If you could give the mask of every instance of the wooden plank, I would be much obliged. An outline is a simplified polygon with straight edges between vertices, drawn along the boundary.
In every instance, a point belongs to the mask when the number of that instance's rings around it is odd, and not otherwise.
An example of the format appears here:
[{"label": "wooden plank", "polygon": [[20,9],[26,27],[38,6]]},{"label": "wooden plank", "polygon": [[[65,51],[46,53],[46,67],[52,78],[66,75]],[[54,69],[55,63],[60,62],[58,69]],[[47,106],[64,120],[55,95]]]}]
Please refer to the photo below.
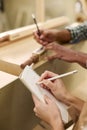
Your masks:
[{"label": "wooden plank", "polygon": [[80,0],[82,4],[82,8],[83,12],[87,17],[87,1],[85,0]]},{"label": "wooden plank", "polygon": [[40,22],[44,22],[45,20],[45,0],[36,0],[36,16],[38,21]]},{"label": "wooden plank", "polygon": [[[0,44],[2,45],[4,41],[8,41],[9,44],[9,41],[13,41],[23,38],[27,36],[31,36],[32,35],[34,30],[36,30],[36,25],[31,25],[17,29],[11,30],[0,34]],[[64,16],[56,18],[55,18],[45,22],[41,23],[38,24],[40,28],[49,29],[50,28],[54,28],[65,25],[69,23],[69,18],[68,18]]]}]

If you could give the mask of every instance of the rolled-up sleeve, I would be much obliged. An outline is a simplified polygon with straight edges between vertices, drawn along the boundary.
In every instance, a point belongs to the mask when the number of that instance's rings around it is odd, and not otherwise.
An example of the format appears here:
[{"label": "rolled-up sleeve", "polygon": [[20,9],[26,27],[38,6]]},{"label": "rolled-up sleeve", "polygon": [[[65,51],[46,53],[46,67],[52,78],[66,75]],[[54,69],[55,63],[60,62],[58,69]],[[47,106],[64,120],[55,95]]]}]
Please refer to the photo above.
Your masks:
[{"label": "rolled-up sleeve", "polygon": [[85,22],[75,27],[69,26],[65,28],[70,31],[71,35],[71,39],[70,43],[76,43],[83,40],[87,40],[87,22]]}]

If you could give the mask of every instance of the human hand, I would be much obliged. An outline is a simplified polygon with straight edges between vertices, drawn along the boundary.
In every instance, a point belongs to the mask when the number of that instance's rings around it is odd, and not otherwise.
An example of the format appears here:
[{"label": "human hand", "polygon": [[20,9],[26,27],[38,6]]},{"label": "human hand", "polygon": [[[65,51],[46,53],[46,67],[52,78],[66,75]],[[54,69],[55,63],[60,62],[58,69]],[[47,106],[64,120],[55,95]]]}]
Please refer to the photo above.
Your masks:
[{"label": "human hand", "polygon": [[42,81],[41,87],[42,86],[44,88],[50,90],[48,91],[52,91],[51,92],[56,98],[57,99],[61,101],[67,105],[69,105],[67,103],[67,99],[69,96],[70,95],[65,86],[61,79],[57,79],[53,81],[50,81],[46,79],[53,77],[58,75],[54,73],[49,71],[45,71],[41,76],[39,80],[39,82]]},{"label": "human hand", "polygon": [[57,106],[52,100],[51,98],[50,100],[50,98],[46,96],[44,97],[45,103],[44,103],[39,100],[38,100],[36,96],[32,95],[35,106],[34,109],[35,115],[46,122],[50,125],[51,125],[52,128],[55,128],[56,127],[57,129],[58,125],[64,126],[63,125],[60,112]]},{"label": "human hand", "polygon": [[37,31],[35,32],[34,33],[34,37],[37,42],[44,46],[54,41],[56,41],[57,35],[57,30],[53,29],[51,30],[40,30],[41,35],[39,36]]},{"label": "human hand", "polygon": [[53,54],[51,56],[47,56],[46,59],[50,60],[58,58],[58,59],[70,62],[73,63],[71,62],[75,62],[75,58],[74,58],[76,54],[76,52],[66,47],[55,42],[53,42],[45,46],[45,50],[49,50],[53,51]]}]

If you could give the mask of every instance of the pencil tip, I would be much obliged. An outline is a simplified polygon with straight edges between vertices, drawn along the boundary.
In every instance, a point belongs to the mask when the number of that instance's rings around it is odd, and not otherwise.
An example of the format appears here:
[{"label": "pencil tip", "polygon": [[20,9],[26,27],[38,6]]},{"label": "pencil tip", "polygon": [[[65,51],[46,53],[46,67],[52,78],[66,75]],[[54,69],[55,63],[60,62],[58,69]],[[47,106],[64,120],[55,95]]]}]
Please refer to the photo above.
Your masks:
[{"label": "pencil tip", "polygon": [[74,73],[77,73],[78,71],[79,70],[75,70]]},{"label": "pencil tip", "polygon": [[35,17],[35,15],[33,13],[32,16],[33,20]]}]

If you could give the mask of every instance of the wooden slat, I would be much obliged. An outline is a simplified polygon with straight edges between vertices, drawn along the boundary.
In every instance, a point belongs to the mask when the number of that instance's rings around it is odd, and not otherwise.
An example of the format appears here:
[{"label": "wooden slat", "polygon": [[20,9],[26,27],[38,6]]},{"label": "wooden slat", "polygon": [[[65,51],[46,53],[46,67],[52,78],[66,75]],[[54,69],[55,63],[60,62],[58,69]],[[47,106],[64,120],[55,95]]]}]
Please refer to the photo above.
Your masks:
[{"label": "wooden slat", "polygon": [[45,0],[36,0],[36,16],[38,21],[40,22],[44,22],[45,20]]},{"label": "wooden slat", "polygon": [[[32,35],[34,30],[36,30],[36,25],[31,25],[17,29],[11,30],[0,34],[0,44],[4,43],[2,42],[5,41],[12,41],[17,40],[24,37],[29,36],[31,36]],[[68,24],[69,22],[69,18],[68,18],[64,16],[56,18],[55,18],[45,22],[41,23],[38,24],[40,28],[49,29],[49,28],[53,28]]]}]

